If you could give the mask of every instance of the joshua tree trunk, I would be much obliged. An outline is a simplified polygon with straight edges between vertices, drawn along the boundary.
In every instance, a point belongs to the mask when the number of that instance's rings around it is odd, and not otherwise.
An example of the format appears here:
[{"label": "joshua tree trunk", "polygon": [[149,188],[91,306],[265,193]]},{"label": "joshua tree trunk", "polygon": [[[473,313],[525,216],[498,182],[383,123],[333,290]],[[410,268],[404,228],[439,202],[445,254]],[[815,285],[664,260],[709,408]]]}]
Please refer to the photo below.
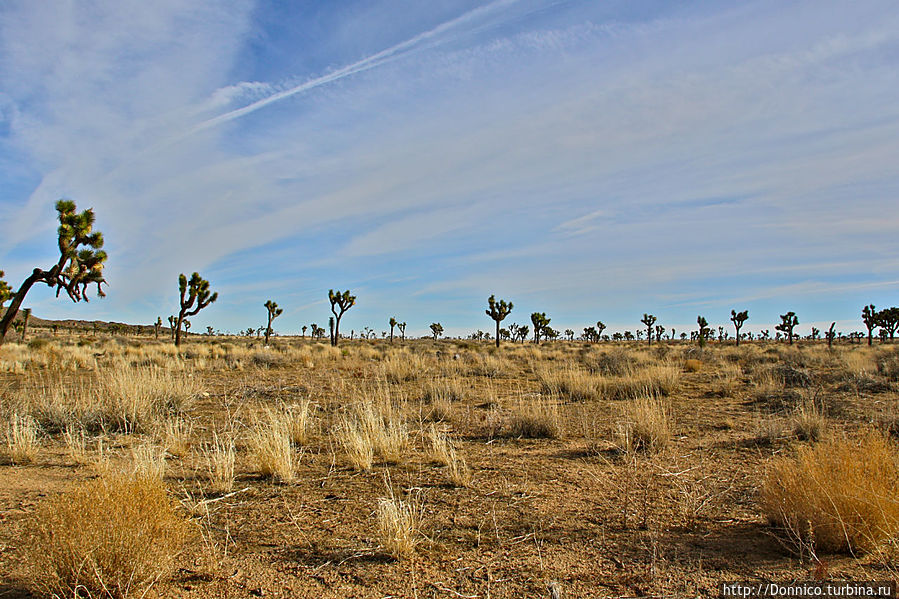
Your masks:
[{"label": "joshua tree trunk", "polygon": [[33,273],[24,281],[12,299],[11,303],[7,308],[2,319],[0,319],[0,346],[4,342],[5,336],[15,317],[26,295],[35,282],[39,281],[44,273],[39,269],[34,269]]}]

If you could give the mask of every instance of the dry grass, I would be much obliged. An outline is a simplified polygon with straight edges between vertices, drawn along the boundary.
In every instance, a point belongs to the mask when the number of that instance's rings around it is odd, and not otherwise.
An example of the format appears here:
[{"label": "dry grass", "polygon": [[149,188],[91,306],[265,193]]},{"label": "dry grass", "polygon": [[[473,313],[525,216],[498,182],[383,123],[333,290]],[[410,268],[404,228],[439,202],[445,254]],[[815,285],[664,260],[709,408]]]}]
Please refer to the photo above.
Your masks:
[{"label": "dry grass", "polygon": [[174,569],[178,555],[191,532],[191,526],[178,511],[158,478],[125,475],[120,473],[82,483],[69,492],[44,502],[38,509],[28,527],[30,534],[25,550],[25,560],[35,592],[73,597],[88,593],[94,597],[124,598],[142,595],[155,583]]},{"label": "dry grass", "polygon": [[379,499],[376,516],[378,528],[378,538],[382,550],[389,555],[397,559],[411,556],[420,540],[420,528],[423,510],[423,504],[419,499],[413,498],[408,501],[404,501],[395,495],[391,489],[390,496]]},{"label": "dry grass", "polygon": [[761,506],[771,522],[784,529],[790,541],[801,548],[829,552],[868,552],[876,549],[899,533],[899,468],[896,451],[885,437],[872,434],[857,442],[841,439],[826,440],[812,447],[800,447],[795,456],[775,459],[771,464],[760,493]]},{"label": "dry grass", "polygon": [[359,470],[369,470],[376,454],[386,463],[400,463],[405,460],[410,442],[408,426],[399,408],[385,400],[379,401],[368,397],[357,404],[352,416],[344,419],[337,433],[338,440],[352,466]]},{"label": "dry grass", "polygon": [[454,444],[445,432],[438,430],[433,424],[428,431],[428,455],[431,460],[439,465],[447,467],[447,477],[451,484],[460,487],[468,487],[471,483],[471,472],[465,460],[459,454]]},{"label": "dry grass", "polygon": [[295,463],[293,448],[291,444],[291,423],[285,413],[267,409],[251,431],[248,443],[251,459],[256,469],[261,475],[275,478],[285,483],[291,483],[294,479],[294,469]]},{"label": "dry grass", "polygon": [[160,437],[167,453],[172,456],[181,458],[187,455],[190,451],[192,443],[191,438],[193,430],[193,425],[191,421],[181,418],[176,417],[166,419],[162,425]]},{"label": "dry grass", "polygon": [[232,491],[235,475],[235,461],[236,455],[234,441],[229,437],[220,437],[217,433],[213,433],[212,443],[202,449],[206,468],[206,474],[211,491],[215,493],[226,493]]},{"label": "dry grass", "polygon": [[587,371],[575,368],[560,368],[548,366],[540,366],[534,369],[543,393],[549,395],[563,397],[573,401],[595,400],[600,396],[603,385],[604,379]]},{"label": "dry grass", "polygon": [[803,402],[797,409],[793,417],[793,431],[797,438],[801,440],[818,441],[822,436],[827,427],[827,420],[822,409],[811,402]]},{"label": "dry grass", "polygon": [[622,417],[619,423],[619,447],[624,451],[629,453],[635,451],[657,451],[667,446],[671,438],[669,412],[660,400],[650,395],[646,395],[629,403],[624,407]]},{"label": "dry grass", "polygon": [[7,454],[11,462],[15,464],[24,464],[32,462],[36,458],[39,448],[39,427],[35,420],[29,415],[22,416],[15,414],[7,424],[6,435]]},{"label": "dry grass", "polygon": [[520,398],[514,406],[509,417],[508,434],[513,437],[534,438],[558,438],[562,431],[562,422],[557,403],[553,401],[535,398],[531,399]]}]

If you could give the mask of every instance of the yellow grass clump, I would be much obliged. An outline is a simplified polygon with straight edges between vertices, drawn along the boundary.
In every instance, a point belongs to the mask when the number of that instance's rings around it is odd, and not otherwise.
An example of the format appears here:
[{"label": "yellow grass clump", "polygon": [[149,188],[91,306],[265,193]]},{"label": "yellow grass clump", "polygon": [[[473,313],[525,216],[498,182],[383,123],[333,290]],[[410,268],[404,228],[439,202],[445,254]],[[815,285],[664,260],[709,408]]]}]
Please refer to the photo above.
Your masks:
[{"label": "yellow grass clump", "polygon": [[264,476],[273,477],[285,483],[293,482],[294,478],[294,455],[291,443],[291,422],[284,412],[279,412],[272,410],[266,410],[264,417],[260,419],[250,433],[249,444],[250,455],[259,473]]},{"label": "yellow grass clump", "polygon": [[422,504],[414,498],[409,501],[404,501],[395,495],[391,490],[390,496],[379,499],[377,509],[378,539],[383,550],[389,555],[397,559],[410,556],[420,540],[419,532],[422,513]]},{"label": "yellow grass clump", "polygon": [[7,424],[6,437],[6,442],[8,457],[15,464],[23,464],[32,462],[36,458],[39,447],[39,427],[35,420],[28,415],[21,416],[16,413]]},{"label": "yellow grass clump", "polygon": [[25,559],[35,591],[42,594],[71,597],[84,595],[120,599],[144,595],[149,587],[173,570],[175,561],[191,532],[191,526],[168,495],[159,478],[114,473],[80,484],[71,491],[49,500],[39,507],[27,529],[32,532],[25,548]]},{"label": "yellow grass clump", "polygon": [[812,447],[800,447],[794,456],[778,458],[772,462],[762,486],[760,496],[761,507],[772,523],[783,528],[793,542],[801,546],[810,545],[820,551],[833,552],[867,552],[875,550],[899,533],[899,457],[887,438],[872,434],[857,442],[839,438],[825,440]]},{"label": "yellow grass clump", "polygon": [[556,402],[534,398],[532,399],[520,399],[513,408],[509,420],[509,435],[513,437],[534,438],[558,438],[562,431],[561,416]]},{"label": "yellow grass clump", "polygon": [[620,448],[626,452],[639,451],[657,451],[667,446],[670,440],[670,419],[665,405],[658,399],[650,395],[646,395],[627,404],[623,411],[623,415],[619,423]]}]

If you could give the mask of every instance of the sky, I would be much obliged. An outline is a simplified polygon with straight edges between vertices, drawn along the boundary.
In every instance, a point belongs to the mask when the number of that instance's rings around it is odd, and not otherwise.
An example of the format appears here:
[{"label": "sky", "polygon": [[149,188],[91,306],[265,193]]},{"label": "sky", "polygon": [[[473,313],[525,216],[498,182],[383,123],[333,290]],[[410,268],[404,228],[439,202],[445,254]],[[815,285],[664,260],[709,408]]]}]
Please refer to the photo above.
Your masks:
[{"label": "sky", "polygon": [[451,336],[494,327],[484,312],[489,294],[515,303],[507,323],[528,323],[532,311],[546,312],[554,328],[580,330],[601,320],[613,330],[638,329],[643,312],[656,314],[659,324],[686,332],[702,314],[715,326],[729,325],[730,309],[750,311],[745,331],[769,328],[787,311],[796,311],[804,335],[812,325],[860,331],[862,305],[899,305],[899,12],[892,1],[831,1],[461,0],[222,1],[142,0],[7,0],[0,5],[0,267],[14,288],[34,269],[57,262],[54,202],[64,196],[93,211],[106,241],[108,297],[75,304],[42,286],[33,288],[24,303],[39,317],[149,323],[177,312],[177,274],[199,271],[220,299],[193,319],[193,331],[263,326],[269,298],[285,309],[274,329],[289,335],[312,323],[327,326],[329,289],[350,289],[358,298],[340,328],[386,330],[391,316],[408,323],[407,334],[423,334],[438,321]]}]

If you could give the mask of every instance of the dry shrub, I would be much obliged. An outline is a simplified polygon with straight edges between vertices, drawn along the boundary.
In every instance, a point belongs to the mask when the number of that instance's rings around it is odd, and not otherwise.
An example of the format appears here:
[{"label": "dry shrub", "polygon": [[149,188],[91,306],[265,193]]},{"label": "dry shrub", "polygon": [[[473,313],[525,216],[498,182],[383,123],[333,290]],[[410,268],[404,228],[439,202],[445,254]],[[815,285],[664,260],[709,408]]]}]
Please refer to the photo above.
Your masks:
[{"label": "dry shrub", "polygon": [[586,368],[591,372],[605,375],[616,376],[622,376],[628,374],[637,367],[637,361],[623,349],[617,349],[607,352],[601,352],[593,350],[584,353],[581,360]]},{"label": "dry shrub", "polygon": [[477,354],[471,361],[466,363],[466,374],[470,376],[481,376],[489,378],[495,378],[503,374],[506,368],[506,363],[501,359],[492,355]]},{"label": "dry shrub", "polygon": [[695,359],[687,359],[684,364],[684,371],[691,373],[699,372],[702,368],[702,361]]},{"label": "dry shrub", "polygon": [[509,416],[509,427],[508,434],[513,437],[534,438],[558,438],[562,431],[561,419],[558,406],[555,402],[539,399],[525,400],[520,398]]},{"label": "dry shrub", "polygon": [[827,425],[827,421],[823,410],[811,402],[803,402],[797,409],[793,417],[793,433],[801,440],[816,441],[820,439]]},{"label": "dry shrub", "polygon": [[39,593],[72,597],[81,596],[86,592],[95,597],[124,598],[143,595],[149,587],[173,570],[176,559],[191,531],[190,524],[179,512],[159,478],[114,473],[80,484],[71,491],[44,502],[37,510],[28,528],[32,533],[25,548],[25,558],[35,590]]},{"label": "dry shrub", "polygon": [[379,367],[382,375],[387,382],[394,384],[398,384],[417,380],[421,375],[427,371],[427,364],[421,356],[415,354],[401,353],[395,353],[390,355],[380,363]]},{"label": "dry shrub", "polygon": [[178,417],[166,419],[163,424],[160,436],[163,442],[166,452],[170,455],[176,457],[183,457],[189,453],[191,445],[191,436],[193,429],[193,422]]},{"label": "dry shrub", "polygon": [[679,383],[681,374],[679,369],[671,364],[662,364],[644,367],[634,371],[627,376],[609,377],[602,377],[602,396],[608,399],[627,399],[638,398],[644,395],[666,396],[676,390]]},{"label": "dry shrub", "polygon": [[345,418],[337,432],[338,440],[352,466],[358,470],[370,470],[374,455],[378,455],[385,463],[401,463],[405,458],[409,443],[409,430],[405,419],[397,408],[388,402],[381,402],[368,398],[357,404],[352,416]]},{"label": "dry shrub", "polygon": [[594,400],[599,397],[603,380],[599,377],[583,370],[571,368],[536,367],[535,372],[543,393],[567,398],[574,401]]},{"label": "dry shrub", "polygon": [[235,475],[235,459],[236,455],[234,442],[232,438],[220,437],[217,433],[213,433],[212,443],[202,449],[206,468],[206,472],[211,491],[215,493],[226,493],[232,491]]},{"label": "dry shrub", "polygon": [[391,489],[390,496],[379,499],[377,510],[378,538],[382,549],[388,554],[396,559],[409,556],[413,553],[420,539],[419,531],[423,509],[423,503],[417,498],[413,497],[407,502],[396,496]]},{"label": "dry shrub", "polygon": [[668,411],[663,403],[655,397],[648,394],[629,403],[624,407],[622,417],[619,423],[619,448],[629,453],[635,451],[657,451],[667,446],[671,437]]},{"label": "dry shrub", "polygon": [[76,464],[85,464],[88,462],[87,453],[88,439],[86,431],[82,428],[74,426],[68,426],[63,433],[63,437],[65,441],[69,455]]},{"label": "dry shrub", "polygon": [[875,550],[899,533],[899,458],[886,437],[872,434],[858,442],[842,439],[830,439],[810,447],[800,447],[794,457],[781,457],[772,462],[760,493],[761,507],[772,523],[783,528],[793,542],[802,547],[808,545],[827,552],[867,552]]},{"label": "dry shrub", "polygon": [[259,420],[251,432],[249,440],[250,455],[259,473],[265,476],[273,477],[283,482],[288,483],[294,480],[294,455],[291,441],[290,420],[285,417],[285,413],[271,410],[266,410],[264,417]]},{"label": "dry shrub", "polygon": [[433,462],[447,467],[447,475],[451,484],[461,487],[467,487],[471,482],[471,472],[465,460],[458,453],[453,442],[445,432],[438,430],[433,424],[427,433],[429,442],[428,453]]},{"label": "dry shrub", "polygon": [[7,424],[6,437],[7,453],[11,462],[15,464],[23,464],[32,462],[36,458],[39,447],[39,425],[28,415],[21,416],[16,413]]},{"label": "dry shrub", "polygon": [[282,411],[282,417],[285,421],[287,427],[291,442],[296,445],[303,445],[307,443],[310,434],[312,430],[315,408],[315,404],[310,400],[306,399],[298,402],[285,405]]}]

